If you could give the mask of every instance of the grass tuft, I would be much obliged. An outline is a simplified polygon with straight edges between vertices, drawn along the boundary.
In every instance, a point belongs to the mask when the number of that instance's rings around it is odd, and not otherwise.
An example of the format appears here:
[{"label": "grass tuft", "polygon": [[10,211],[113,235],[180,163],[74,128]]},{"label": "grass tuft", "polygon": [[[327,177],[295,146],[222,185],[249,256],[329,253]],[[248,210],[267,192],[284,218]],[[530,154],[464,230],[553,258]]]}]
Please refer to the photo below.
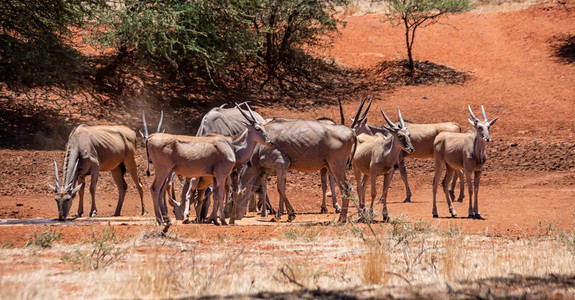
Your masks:
[{"label": "grass tuft", "polygon": [[26,247],[34,246],[37,247],[45,249],[47,248],[51,248],[56,241],[60,239],[61,235],[61,232],[56,232],[55,228],[51,230],[47,229],[44,229],[39,235],[35,230],[33,239],[27,242],[25,246]]}]

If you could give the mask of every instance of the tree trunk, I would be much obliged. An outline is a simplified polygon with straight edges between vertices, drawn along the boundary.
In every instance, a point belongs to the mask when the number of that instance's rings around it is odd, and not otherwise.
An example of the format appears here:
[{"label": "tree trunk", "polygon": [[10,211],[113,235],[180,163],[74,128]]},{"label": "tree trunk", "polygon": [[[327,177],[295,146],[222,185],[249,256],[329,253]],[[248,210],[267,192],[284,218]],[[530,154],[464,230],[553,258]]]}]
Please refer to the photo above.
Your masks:
[{"label": "tree trunk", "polygon": [[410,73],[412,80],[413,81],[415,74],[415,67],[412,52],[413,41],[413,37],[410,38],[410,33],[411,29],[406,19],[404,19],[405,31],[405,35],[406,45],[408,57],[409,64],[408,65]]},{"label": "tree trunk", "polygon": [[120,65],[124,58],[128,56],[129,53],[126,46],[123,46],[118,49],[118,54],[110,64],[104,67],[97,70],[95,76],[96,81],[100,83],[102,83],[105,77],[115,72]]},{"label": "tree trunk", "polygon": [[342,105],[341,100],[341,99],[338,95],[337,99],[339,107],[340,112],[340,116],[341,124],[344,125],[345,125],[345,119]]}]

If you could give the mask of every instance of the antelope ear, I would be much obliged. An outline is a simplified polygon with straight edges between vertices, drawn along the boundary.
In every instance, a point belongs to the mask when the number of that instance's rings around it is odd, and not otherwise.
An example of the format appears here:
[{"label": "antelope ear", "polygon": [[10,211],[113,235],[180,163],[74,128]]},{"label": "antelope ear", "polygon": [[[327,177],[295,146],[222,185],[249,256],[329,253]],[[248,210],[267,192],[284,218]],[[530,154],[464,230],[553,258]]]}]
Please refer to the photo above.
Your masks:
[{"label": "antelope ear", "polygon": [[387,126],[383,125],[381,128],[385,129],[387,132],[392,133],[396,131],[394,129]]},{"label": "antelope ear", "polygon": [[84,183],[82,183],[76,187],[72,190],[71,189],[70,194],[72,197],[83,187]]},{"label": "antelope ear", "polygon": [[488,126],[492,126],[499,118],[500,117],[497,117],[495,118],[488,123]]},{"label": "antelope ear", "polygon": [[57,188],[50,184],[50,183],[46,184],[52,189],[54,193],[57,193],[58,192]]},{"label": "antelope ear", "polygon": [[470,119],[468,119],[469,123],[474,126],[476,125],[476,123]]}]

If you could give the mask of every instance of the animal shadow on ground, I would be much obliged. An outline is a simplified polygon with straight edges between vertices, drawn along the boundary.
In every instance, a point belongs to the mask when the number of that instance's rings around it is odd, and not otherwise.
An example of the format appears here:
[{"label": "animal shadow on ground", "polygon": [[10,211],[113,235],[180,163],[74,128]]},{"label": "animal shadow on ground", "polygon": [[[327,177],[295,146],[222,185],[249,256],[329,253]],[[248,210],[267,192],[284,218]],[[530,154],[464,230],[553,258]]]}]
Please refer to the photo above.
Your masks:
[{"label": "animal shadow on ground", "polygon": [[560,63],[571,64],[575,63],[575,35],[560,35],[558,36],[554,36],[551,42],[551,46],[553,50],[553,55],[557,58]]}]

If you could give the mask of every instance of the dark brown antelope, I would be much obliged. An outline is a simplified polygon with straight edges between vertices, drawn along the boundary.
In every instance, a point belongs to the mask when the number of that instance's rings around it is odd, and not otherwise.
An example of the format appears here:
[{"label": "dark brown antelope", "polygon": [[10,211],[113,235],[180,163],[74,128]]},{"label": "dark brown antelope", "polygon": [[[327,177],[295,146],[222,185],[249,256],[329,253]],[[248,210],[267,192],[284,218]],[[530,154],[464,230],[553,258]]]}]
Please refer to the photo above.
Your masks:
[{"label": "dark brown antelope", "polygon": [[[497,117],[489,122],[482,105],[483,122],[476,118],[469,105],[468,108],[472,120],[468,120],[475,130],[470,130],[464,133],[441,132],[436,138],[434,144],[435,168],[435,175],[433,183],[433,217],[438,217],[436,202],[437,187],[444,167],[447,169],[443,186],[451,216],[456,217],[457,215],[453,207],[446,182],[449,182],[453,176],[455,170],[463,170],[468,185],[469,195],[469,218],[481,219],[478,207],[478,192],[479,184],[484,165],[487,158],[485,151],[486,143],[490,141],[489,128],[499,119]],[[474,177],[472,182],[472,172]]]}]

